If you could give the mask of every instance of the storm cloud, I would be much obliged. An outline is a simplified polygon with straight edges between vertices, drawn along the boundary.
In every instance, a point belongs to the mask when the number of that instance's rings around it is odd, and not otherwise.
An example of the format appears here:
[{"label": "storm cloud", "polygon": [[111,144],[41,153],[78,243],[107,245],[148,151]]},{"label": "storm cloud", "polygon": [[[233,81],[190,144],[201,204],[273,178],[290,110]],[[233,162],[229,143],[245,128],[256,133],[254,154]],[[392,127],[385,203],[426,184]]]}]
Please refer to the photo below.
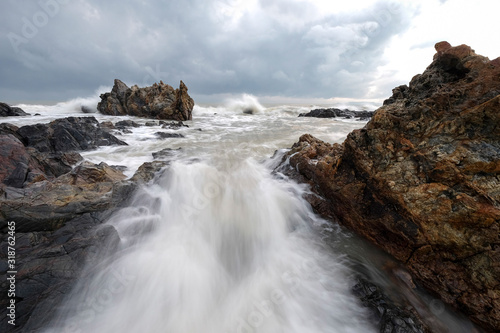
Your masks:
[{"label": "storm cloud", "polygon": [[385,64],[384,51],[394,37],[407,31],[420,9],[404,2],[382,1],[365,3],[358,8],[345,11],[325,11],[311,1],[297,0],[224,0],[153,1],[43,0],[26,2],[13,0],[3,3],[0,18],[2,23],[0,45],[0,100],[58,100],[91,94],[100,86],[111,86],[114,78],[119,78],[129,84],[149,85],[160,80],[175,86],[183,79],[194,96],[247,93],[259,96],[281,96],[303,98],[328,98],[333,97],[364,98],[370,95],[370,84],[380,76],[377,68]]}]

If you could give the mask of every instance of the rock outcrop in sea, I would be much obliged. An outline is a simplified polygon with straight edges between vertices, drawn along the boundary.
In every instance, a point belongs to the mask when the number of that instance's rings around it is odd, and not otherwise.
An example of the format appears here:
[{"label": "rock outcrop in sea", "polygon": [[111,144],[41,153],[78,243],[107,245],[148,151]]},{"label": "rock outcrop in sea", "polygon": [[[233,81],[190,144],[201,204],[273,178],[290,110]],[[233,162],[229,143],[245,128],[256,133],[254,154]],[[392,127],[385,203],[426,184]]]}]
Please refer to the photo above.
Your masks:
[{"label": "rock outcrop in sea", "polygon": [[185,84],[181,81],[178,89],[175,89],[169,85],[165,84],[161,81],[148,87],[140,88],[136,85],[129,88],[126,84],[119,80],[115,79],[112,91],[101,95],[101,100],[98,104],[97,108],[99,112],[108,115],[130,115],[140,117],[156,119],[184,121],[192,119],[192,111],[195,103],[188,93],[188,89]]},{"label": "rock outcrop in sea", "polygon": [[20,116],[27,116],[31,115],[25,112],[25,111],[18,107],[12,107],[5,103],[0,102],[0,117]]},{"label": "rock outcrop in sea", "polygon": [[334,218],[392,255],[404,264],[420,284],[447,303],[467,315],[471,320],[490,331],[500,331],[500,58],[492,60],[476,54],[467,44],[453,47],[448,42],[439,42],[435,47],[437,52],[430,66],[423,73],[413,77],[409,85],[395,88],[392,97],[384,102],[364,128],[351,132],[342,145],[325,143],[309,135],[303,135],[287,155],[291,166],[286,172],[312,184],[312,189],[320,196],[310,196],[309,201],[318,212]]},{"label": "rock outcrop in sea", "polygon": [[346,109],[343,110],[335,108],[329,108],[327,109],[314,109],[307,113],[303,113],[299,114],[299,117],[305,117],[328,118],[346,118],[350,119],[351,118],[355,118],[361,120],[365,120],[372,117],[374,113],[373,111],[353,111]]},{"label": "rock outcrop in sea", "polygon": [[[38,331],[51,319],[50,315],[66,295],[86,265],[104,254],[115,249],[120,239],[114,227],[100,225],[113,210],[126,204],[139,185],[151,181],[159,171],[167,165],[166,161],[145,162],[129,180],[119,168],[102,163],[96,164],[84,160],[79,152],[107,145],[127,145],[110,133],[93,117],[71,117],[56,120],[48,124],[39,124],[19,127],[9,124],[0,124],[0,229],[5,230],[9,221],[15,221],[16,243],[16,310],[18,315],[14,332],[27,332]],[[6,327],[9,317],[4,314],[10,299],[3,297],[0,301],[0,327]],[[1,253],[7,253],[7,236],[0,241]],[[7,281],[4,277],[0,284],[1,292],[7,295]],[[6,261],[0,267],[2,272],[6,272]]]}]

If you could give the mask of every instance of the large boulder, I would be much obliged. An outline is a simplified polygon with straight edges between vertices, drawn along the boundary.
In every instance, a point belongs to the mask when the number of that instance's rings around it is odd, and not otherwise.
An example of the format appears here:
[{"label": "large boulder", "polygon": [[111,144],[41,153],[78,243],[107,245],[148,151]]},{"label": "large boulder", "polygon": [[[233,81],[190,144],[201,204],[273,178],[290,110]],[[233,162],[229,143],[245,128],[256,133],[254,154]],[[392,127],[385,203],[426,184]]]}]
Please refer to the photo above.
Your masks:
[{"label": "large boulder", "polygon": [[[84,271],[84,267],[93,267],[94,271],[86,272],[93,275],[101,267],[95,266],[96,258],[104,257],[107,252],[115,250],[121,241],[117,232],[111,225],[101,225],[102,221],[107,215],[100,213],[88,213],[69,221],[60,229],[51,232],[43,231],[16,232],[16,322],[16,327],[6,323],[10,319],[7,315],[10,298],[0,297],[0,326],[5,328],[2,332],[40,332],[52,318],[63,301]],[[8,283],[4,276],[0,283],[1,290],[7,295]],[[7,236],[0,243],[2,250],[7,250]]]},{"label": "large boulder", "polygon": [[186,85],[181,81],[178,89],[175,89],[169,85],[165,84],[161,81],[148,87],[140,88],[136,85],[129,88],[126,84],[119,80],[115,79],[112,91],[101,95],[101,100],[98,104],[97,109],[102,113],[108,115],[129,115],[148,118],[158,119],[183,121],[192,119],[192,112],[194,105],[194,101],[188,94]]},{"label": "large boulder", "polygon": [[500,331],[500,57],[494,60],[478,55],[467,45],[452,47],[446,42],[436,44],[437,52],[431,65],[420,75],[415,76],[407,87],[398,87],[365,127],[350,133],[342,145],[325,143],[309,135],[304,135],[288,154],[292,173],[298,170],[298,176],[312,184],[313,190],[323,198],[309,196],[310,202],[321,213],[335,217],[342,223],[391,254],[403,263],[423,286],[488,330]]},{"label": "large boulder", "polygon": [[45,180],[52,180],[71,171],[74,165],[83,159],[78,151],[94,149],[100,146],[113,145],[125,145],[127,144],[101,128],[95,117],[71,117],[62,119],[58,119],[48,124],[40,124],[18,127],[8,124],[1,124],[0,129],[0,187],[5,186],[20,188],[33,183]]},{"label": "large boulder", "polygon": [[76,151],[95,149],[100,146],[119,145],[126,145],[126,143],[118,139],[100,127],[99,122],[93,117],[69,117],[67,118],[57,119],[48,124],[43,124],[29,125],[19,128],[17,132],[26,146],[35,148],[42,153],[48,152],[50,153]]},{"label": "large boulder", "polygon": [[12,107],[5,103],[0,102],[0,117],[17,116],[27,116],[31,115],[25,112],[25,111],[18,107]]},{"label": "large boulder", "polygon": [[346,109],[342,110],[335,108],[329,108],[327,109],[314,109],[307,113],[303,113],[299,114],[299,117],[305,117],[328,118],[335,118],[339,117],[342,118],[355,118],[363,120],[367,119],[373,116],[374,112],[372,111],[353,111]]}]

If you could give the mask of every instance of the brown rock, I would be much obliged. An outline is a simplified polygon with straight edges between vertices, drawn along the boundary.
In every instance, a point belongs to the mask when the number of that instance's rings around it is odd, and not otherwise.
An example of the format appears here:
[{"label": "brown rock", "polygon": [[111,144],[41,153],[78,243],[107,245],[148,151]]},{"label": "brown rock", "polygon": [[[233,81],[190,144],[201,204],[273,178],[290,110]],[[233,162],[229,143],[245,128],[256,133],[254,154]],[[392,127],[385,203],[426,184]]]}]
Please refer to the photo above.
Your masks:
[{"label": "brown rock", "polygon": [[30,157],[21,141],[9,133],[8,135],[0,135],[0,182],[6,185],[16,187],[22,187],[28,171],[28,166],[30,159]]},{"label": "brown rock", "polygon": [[431,65],[420,75],[415,76],[403,94],[399,88],[391,102],[378,109],[372,119],[364,128],[350,133],[342,146],[328,144],[309,136],[302,136],[291,152],[290,162],[324,199],[320,204],[316,199],[312,205],[325,215],[334,215],[339,221],[402,261],[421,284],[439,296],[447,303],[467,314],[473,321],[490,330],[500,331],[500,233],[500,66],[479,55],[466,45],[451,47],[444,42],[436,44],[437,53]]},{"label": "brown rock", "polygon": [[161,81],[149,87],[139,88],[136,84],[129,89],[121,80],[115,79],[114,85],[112,91],[101,95],[101,101],[96,108],[102,113],[109,115],[130,115],[149,118],[171,120],[183,121],[192,119],[192,110],[194,106],[194,101],[188,94],[186,85],[181,81],[179,89],[175,89]]}]

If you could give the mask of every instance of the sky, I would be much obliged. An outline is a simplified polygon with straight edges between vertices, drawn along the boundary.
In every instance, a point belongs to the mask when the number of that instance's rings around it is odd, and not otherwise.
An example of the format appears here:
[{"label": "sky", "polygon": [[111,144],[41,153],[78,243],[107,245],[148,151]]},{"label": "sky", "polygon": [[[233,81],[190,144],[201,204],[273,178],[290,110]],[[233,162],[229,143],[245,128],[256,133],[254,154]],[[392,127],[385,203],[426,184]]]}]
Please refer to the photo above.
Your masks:
[{"label": "sky", "polygon": [[468,44],[478,53],[493,59],[500,56],[500,44],[497,39],[500,2],[496,0],[426,0],[422,1],[364,0],[335,1],[331,0],[120,0],[35,0],[29,1],[1,0],[0,8],[0,101],[11,103],[43,101],[62,101],[78,97],[92,96],[110,89],[116,77],[129,85],[148,86],[160,80],[177,88],[182,79],[196,103],[214,103],[228,97],[245,93],[255,95],[263,102],[290,103],[327,103],[347,100],[380,102],[391,95],[392,88],[409,82],[415,74],[422,73],[432,60],[435,43],[445,40],[453,45]]}]

